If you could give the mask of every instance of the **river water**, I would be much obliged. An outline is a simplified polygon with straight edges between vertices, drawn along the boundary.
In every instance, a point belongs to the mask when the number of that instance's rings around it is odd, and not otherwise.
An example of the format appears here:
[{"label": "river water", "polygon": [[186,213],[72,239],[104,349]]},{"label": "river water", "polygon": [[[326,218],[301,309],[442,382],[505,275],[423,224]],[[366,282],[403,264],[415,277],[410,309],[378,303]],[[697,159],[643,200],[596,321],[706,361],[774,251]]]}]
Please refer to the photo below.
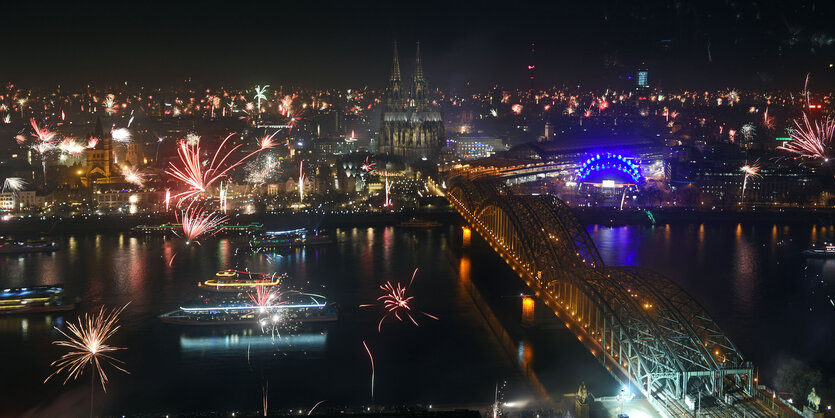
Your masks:
[{"label": "river water", "polygon": [[[199,246],[127,234],[73,235],[61,237],[63,248],[59,252],[0,258],[0,287],[63,283],[68,294],[82,296],[81,308],[72,313],[0,318],[3,363],[0,384],[0,415],[74,416],[88,413],[90,384],[88,375],[62,386],[60,380],[41,383],[50,373],[49,364],[64,351],[50,343],[61,336],[52,326],[64,327],[79,314],[106,306],[127,305],[114,344],[128,349],[115,354],[130,372],[129,376],[109,368],[108,394],[96,391],[96,414],[146,414],[253,411],[261,408],[263,386],[268,382],[269,410],[306,409],[323,400],[322,408],[344,405],[482,405],[492,402],[497,382],[507,381],[506,400],[532,398],[538,384],[555,398],[573,390],[584,380],[594,394],[614,394],[617,386],[580,344],[556,320],[540,313],[535,326],[518,331],[521,284],[514,272],[480,240],[475,238],[464,263],[454,238],[458,227],[451,225],[428,231],[405,231],[393,227],[343,228],[331,231],[336,244],[264,255],[237,250],[237,241],[211,238]],[[759,365],[765,378],[790,357],[802,358],[832,375],[833,364],[827,353],[835,324],[835,308],[829,301],[835,276],[835,261],[807,260],[798,252],[810,244],[834,238],[835,230],[810,225],[680,224],[665,226],[588,227],[606,263],[613,265],[639,265],[664,273],[702,303],[745,354]],[[288,286],[323,294],[342,306],[339,321],[325,326],[302,328],[273,339],[247,327],[189,327],[161,324],[156,315],[175,309],[180,302],[198,296],[197,283],[226,268],[289,273]],[[374,301],[381,293],[378,286],[388,280],[408,282],[414,269],[420,268],[411,290],[416,308],[438,317],[416,316],[420,326],[390,320],[377,332],[381,309],[357,307]],[[462,283],[465,275],[475,283],[515,339],[511,348],[496,336]],[[367,342],[375,361],[373,402],[371,398],[371,367],[362,342]]]}]

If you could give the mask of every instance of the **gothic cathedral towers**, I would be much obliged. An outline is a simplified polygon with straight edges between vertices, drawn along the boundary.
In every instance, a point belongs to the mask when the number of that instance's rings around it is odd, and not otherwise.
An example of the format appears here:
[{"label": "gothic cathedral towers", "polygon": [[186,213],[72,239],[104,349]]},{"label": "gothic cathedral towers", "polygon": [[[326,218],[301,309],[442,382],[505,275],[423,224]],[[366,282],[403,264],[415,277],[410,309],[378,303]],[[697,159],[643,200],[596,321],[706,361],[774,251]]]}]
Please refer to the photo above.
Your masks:
[{"label": "gothic cathedral towers", "polygon": [[428,85],[424,77],[420,53],[420,46],[418,41],[416,53],[415,69],[412,82],[410,95],[406,95],[403,89],[397,46],[395,42],[391,72],[385,93],[385,101],[381,119],[379,143],[381,152],[402,157],[407,160],[412,161],[423,159],[433,159],[439,153],[444,136],[444,125],[440,111],[431,108],[427,96]]}]

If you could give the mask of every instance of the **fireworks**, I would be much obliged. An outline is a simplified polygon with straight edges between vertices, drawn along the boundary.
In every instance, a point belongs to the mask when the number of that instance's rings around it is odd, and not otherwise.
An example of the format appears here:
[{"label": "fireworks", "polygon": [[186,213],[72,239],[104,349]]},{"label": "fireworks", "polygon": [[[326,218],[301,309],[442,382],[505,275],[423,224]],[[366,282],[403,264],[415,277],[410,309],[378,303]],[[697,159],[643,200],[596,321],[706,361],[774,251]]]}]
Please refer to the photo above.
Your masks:
[{"label": "fireworks", "polygon": [[194,242],[199,244],[198,239],[211,237],[220,231],[222,225],[226,223],[228,219],[224,216],[216,213],[206,211],[195,206],[191,205],[177,215],[177,220],[182,223],[184,238],[187,244]]},{"label": "fireworks", "polygon": [[190,132],[186,134],[185,139],[186,143],[191,146],[195,146],[199,144],[201,137],[195,133],[191,132]]},{"label": "fireworks", "polygon": [[369,159],[370,157],[367,156],[364,163],[359,167],[365,172],[368,173],[374,170],[374,165],[375,167],[376,163],[370,162]]},{"label": "fireworks", "polygon": [[3,192],[9,191],[13,193],[17,193],[27,186],[27,182],[23,179],[18,177],[10,177],[5,179],[2,189]]},{"label": "fireworks", "polygon": [[38,126],[36,121],[34,118],[30,118],[30,123],[34,131],[31,135],[36,138],[36,141],[40,143],[51,144],[56,140],[57,132],[47,130],[46,128],[42,128]]},{"label": "fireworks", "polygon": [[279,161],[272,155],[265,155],[246,164],[245,171],[248,173],[244,181],[248,183],[258,185],[266,183],[269,179],[273,177],[279,165]]},{"label": "fireworks", "polygon": [[835,120],[827,117],[822,121],[810,122],[807,114],[803,113],[803,122],[802,126],[796,119],[795,124],[796,129],[789,135],[793,139],[784,145],[777,148],[811,159],[824,159],[828,162],[831,142],[835,131]]},{"label": "fireworks", "polygon": [[276,290],[271,287],[273,286],[256,286],[256,292],[252,293],[247,293],[252,302],[254,306],[259,308],[259,311],[262,311],[271,306],[273,306],[273,302],[278,298],[278,294]]},{"label": "fireworks", "polygon": [[390,192],[392,184],[393,183],[390,183],[387,176],[385,178],[385,194],[384,207],[390,207],[392,203],[390,199]]},{"label": "fireworks", "polygon": [[268,149],[266,148],[271,148],[277,145],[275,141],[274,140],[274,136],[280,131],[277,131],[272,134],[268,136],[264,136],[260,138],[259,142],[259,146],[261,150]]},{"label": "fireworks", "polygon": [[262,87],[260,85],[255,87],[255,98],[257,101],[257,107],[260,114],[261,110],[261,101],[262,99],[266,101],[267,99],[265,95],[266,92],[269,85],[266,85]]},{"label": "fireworks", "polygon": [[373,403],[374,389],[374,382],[375,372],[373,356],[372,355],[369,348],[364,340],[363,341],[363,345],[369,357],[370,362],[372,371],[371,382],[371,397]]},{"label": "fireworks", "polygon": [[71,379],[77,379],[89,364],[93,380],[98,374],[102,389],[106,391],[107,376],[104,369],[104,365],[111,365],[122,372],[129,373],[119,365],[124,363],[112,357],[109,353],[125,349],[107,344],[107,342],[119,328],[118,321],[120,315],[127,305],[120,308],[108,311],[102,306],[97,314],[86,314],[78,319],[77,323],[68,323],[69,334],[56,327],[55,329],[67,339],[52,342],[53,344],[69,348],[71,350],[50,365],[57,369],[45,379],[44,383],[54,376],[66,372],[67,376],[63,383],[65,384]]},{"label": "fireworks", "polygon": [[111,115],[117,111],[118,109],[117,105],[115,101],[115,96],[112,94],[108,94],[103,103],[105,107],[105,111],[106,111],[108,115]]},{"label": "fireworks", "polygon": [[[405,317],[417,326],[420,326],[412,315],[413,312],[420,313],[436,320],[439,318],[424,312],[414,310],[411,305],[415,296],[407,296],[408,289],[415,279],[418,269],[416,268],[413,273],[412,278],[409,285],[403,286],[400,282],[395,286],[389,281],[379,287],[385,293],[377,299],[379,301],[386,312],[378,323],[378,332],[381,332],[382,323],[388,318],[392,316],[403,322]],[[376,304],[359,305],[362,307],[374,306]]]},{"label": "fireworks", "polygon": [[127,167],[123,169],[123,176],[125,180],[129,183],[137,185],[139,187],[143,187],[145,180],[145,175],[136,168],[127,168]]},{"label": "fireworks", "polygon": [[85,146],[81,143],[71,138],[66,138],[56,147],[60,150],[70,155],[77,156],[81,154],[85,150]]},{"label": "fireworks", "polygon": [[126,128],[118,128],[111,130],[111,134],[113,141],[121,143],[126,143],[132,141],[132,135],[130,131]]},{"label": "fireworks", "polygon": [[175,178],[184,182],[187,186],[187,190],[176,195],[179,199],[178,204],[182,204],[185,199],[194,198],[207,191],[209,187],[247,159],[265,148],[261,148],[237,160],[230,160],[231,155],[242,145],[235,145],[222,154],[224,148],[227,142],[234,134],[230,134],[221,142],[207,166],[202,163],[199,142],[195,144],[190,144],[185,140],[180,141],[178,149],[181,164],[179,166],[172,162],[166,172]]},{"label": "fireworks", "polygon": [[300,202],[302,202],[304,198],[304,187],[305,175],[303,169],[303,161],[300,161],[299,176],[299,182],[298,184],[299,188],[299,192]]},{"label": "fireworks", "polygon": [[165,210],[168,211],[170,207],[171,194],[170,189],[166,189],[165,197],[164,200]]},{"label": "fireworks", "polygon": [[511,109],[513,113],[518,115],[522,113],[523,107],[521,104],[515,104],[511,106]]},{"label": "fireworks", "polygon": [[763,177],[759,173],[759,165],[760,164],[756,163],[751,165],[746,164],[740,168],[740,171],[744,173],[744,179],[742,189],[741,199],[744,200],[744,194],[747,187],[747,183],[750,178],[758,178]]},{"label": "fireworks", "polygon": [[96,147],[98,145],[99,139],[94,137],[92,137],[88,140],[87,145],[87,147],[88,149],[92,149]]},{"label": "fireworks", "polygon": [[763,118],[763,124],[767,129],[774,130],[775,128],[775,119],[773,116],[769,116],[769,111],[768,107],[767,107],[764,113]]}]

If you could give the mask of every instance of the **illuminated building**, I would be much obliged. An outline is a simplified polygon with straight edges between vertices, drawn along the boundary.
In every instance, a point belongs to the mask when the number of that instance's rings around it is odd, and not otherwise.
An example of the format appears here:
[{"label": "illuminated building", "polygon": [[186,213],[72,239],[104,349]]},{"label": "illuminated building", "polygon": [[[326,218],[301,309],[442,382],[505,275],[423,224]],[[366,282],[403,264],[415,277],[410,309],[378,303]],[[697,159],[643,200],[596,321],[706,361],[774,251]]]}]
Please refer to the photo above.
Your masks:
[{"label": "illuminated building", "polygon": [[636,76],[636,83],[638,88],[640,89],[649,87],[648,72],[647,68],[638,68]]},{"label": "illuminated building", "polygon": [[99,139],[99,142],[95,148],[86,150],[86,166],[83,174],[81,178],[82,184],[89,186],[94,183],[97,184],[110,184],[122,182],[122,180],[118,174],[113,159],[113,154],[112,139],[110,135],[105,135],[102,129],[100,117],[96,124],[96,128],[93,136]]},{"label": "illuminated building", "polygon": [[427,158],[434,158],[440,150],[441,142],[444,137],[444,125],[442,116],[439,111],[430,108],[429,101],[426,95],[428,86],[423,74],[423,70],[418,42],[416,57],[416,64],[413,82],[411,98],[407,97],[403,91],[397,47],[395,43],[391,75],[385,93],[383,110],[381,119],[379,145],[380,152],[402,157],[408,160],[417,160]]},{"label": "illuminated building", "polygon": [[619,154],[605,153],[598,153],[589,157],[580,167],[577,171],[577,182],[581,184],[581,189],[600,191],[605,194],[612,194],[619,193],[624,189],[635,187],[642,181],[639,164],[629,158]]}]

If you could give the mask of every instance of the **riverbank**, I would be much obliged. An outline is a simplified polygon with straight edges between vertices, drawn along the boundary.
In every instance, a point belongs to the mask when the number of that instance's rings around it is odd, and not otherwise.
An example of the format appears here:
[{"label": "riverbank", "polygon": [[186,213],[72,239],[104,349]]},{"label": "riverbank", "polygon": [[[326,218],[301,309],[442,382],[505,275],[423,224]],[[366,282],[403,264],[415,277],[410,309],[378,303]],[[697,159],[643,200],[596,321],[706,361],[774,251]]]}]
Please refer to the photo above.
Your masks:
[{"label": "riverbank", "polygon": [[[574,207],[572,209],[582,224],[596,224],[610,226],[695,223],[771,223],[783,224],[802,223],[822,225],[835,225],[835,209],[759,209],[737,210],[727,209],[701,210],[681,208],[658,208],[649,210],[632,208],[622,210],[612,207]],[[229,224],[262,223],[266,229],[300,228],[368,227],[394,225],[414,217],[446,223],[456,221],[459,215],[448,206],[425,210],[416,210],[389,212],[328,213],[298,212],[276,212],[246,215],[240,214],[230,215]],[[117,232],[126,232],[138,225],[155,225],[176,221],[172,214],[155,214],[151,215],[98,215],[67,217],[20,217],[0,222],[0,235],[54,235]]]}]

